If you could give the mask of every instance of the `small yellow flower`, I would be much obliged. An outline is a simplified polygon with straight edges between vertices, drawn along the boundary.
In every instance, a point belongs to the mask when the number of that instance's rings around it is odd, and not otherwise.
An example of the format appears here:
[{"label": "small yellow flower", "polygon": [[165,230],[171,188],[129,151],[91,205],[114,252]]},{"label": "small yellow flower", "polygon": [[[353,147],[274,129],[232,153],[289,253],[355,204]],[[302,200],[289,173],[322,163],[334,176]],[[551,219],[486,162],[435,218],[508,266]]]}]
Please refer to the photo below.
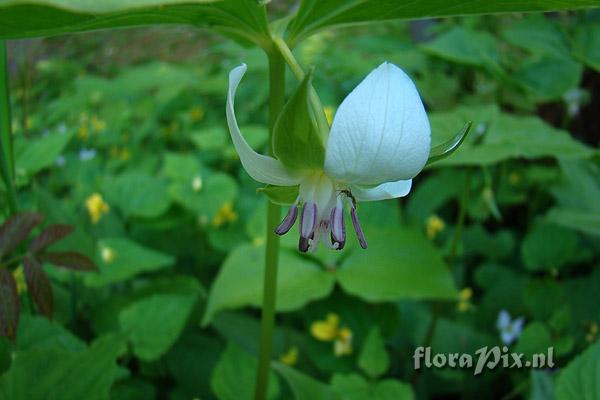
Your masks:
[{"label": "small yellow flower", "polygon": [[13,271],[13,276],[16,283],[17,291],[18,295],[26,292],[27,291],[27,287],[25,279],[23,267],[21,266],[20,266]]},{"label": "small yellow flower", "polygon": [[253,238],[252,243],[253,245],[257,247],[263,245],[265,242],[265,237],[261,236],[259,237],[257,237]]},{"label": "small yellow flower", "polygon": [[194,192],[200,192],[203,186],[203,181],[201,176],[197,175],[192,179],[192,188]]},{"label": "small yellow flower", "polygon": [[588,328],[587,335],[586,333],[585,340],[588,342],[592,342],[596,340],[598,333],[599,328],[596,322],[591,322]]},{"label": "small yellow flower", "polygon": [[103,246],[101,249],[101,257],[104,262],[108,264],[112,263],[115,259],[116,255],[115,251],[111,248],[107,246]]},{"label": "small yellow flower", "polygon": [[311,328],[311,332],[312,336],[319,340],[324,341],[329,341],[334,340],[337,335],[338,331],[339,322],[340,320],[338,315],[333,313],[327,315],[325,320],[321,321],[316,321],[312,323]]},{"label": "small yellow flower", "polygon": [[213,218],[212,223],[213,227],[217,228],[222,226],[227,223],[234,222],[237,218],[237,213],[233,209],[233,203],[229,201],[224,203]]},{"label": "small yellow flower", "polygon": [[91,119],[91,123],[93,131],[97,133],[99,133],[103,132],[106,128],[106,122],[95,115],[93,115]]},{"label": "small yellow flower", "polygon": [[325,106],[323,109],[325,116],[330,127],[332,123],[334,116],[334,110],[333,108],[329,106]]},{"label": "small yellow flower", "polygon": [[85,204],[92,222],[94,225],[98,222],[104,214],[108,212],[110,208],[99,193],[94,193],[86,199]]},{"label": "small yellow flower", "polygon": [[469,287],[464,287],[459,293],[459,301],[457,305],[457,309],[461,312],[465,312],[471,308],[470,298],[471,299],[473,295],[473,290]]},{"label": "small yellow flower", "polygon": [[508,179],[510,184],[514,186],[518,185],[520,183],[521,179],[521,177],[519,173],[515,171],[514,171],[510,173]]},{"label": "small yellow flower", "polygon": [[192,121],[196,122],[202,120],[204,116],[204,111],[201,107],[195,106],[197,107],[193,107],[190,111],[190,116],[192,120]]},{"label": "small yellow flower", "polygon": [[290,366],[294,366],[297,362],[299,354],[299,350],[296,346],[292,346],[286,353],[280,356],[280,361],[285,364]]},{"label": "small yellow flower", "polygon": [[434,214],[427,219],[426,224],[426,233],[427,237],[431,240],[435,238],[439,232],[440,232],[445,228],[445,224],[443,220]]},{"label": "small yellow flower", "polygon": [[351,331],[347,328],[342,328],[338,333],[338,337],[334,343],[334,354],[338,357],[351,354],[353,350],[352,345],[352,338],[353,336]]},{"label": "small yellow flower", "polygon": [[88,129],[86,125],[80,125],[78,132],[78,135],[80,139],[84,140],[88,138],[89,134],[89,133]]},{"label": "small yellow flower", "polygon": [[130,159],[131,158],[131,154],[129,150],[130,149],[124,148],[120,151],[119,157],[122,161],[126,161]]}]

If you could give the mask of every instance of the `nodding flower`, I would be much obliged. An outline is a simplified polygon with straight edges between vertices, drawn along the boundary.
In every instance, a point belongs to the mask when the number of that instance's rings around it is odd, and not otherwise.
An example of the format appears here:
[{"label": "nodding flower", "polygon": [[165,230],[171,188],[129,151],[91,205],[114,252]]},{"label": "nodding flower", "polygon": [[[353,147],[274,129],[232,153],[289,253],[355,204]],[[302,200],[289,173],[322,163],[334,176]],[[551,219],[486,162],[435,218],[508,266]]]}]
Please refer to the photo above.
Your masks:
[{"label": "nodding flower", "polygon": [[332,249],[342,250],[346,243],[345,209],[349,210],[350,218],[361,247],[367,249],[367,242],[357,214],[357,202],[391,199],[406,196],[411,188],[412,180],[426,165],[430,153],[431,135],[430,124],[421,99],[413,82],[399,67],[385,61],[370,73],[343,101],[336,112],[326,141],[324,162],[321,168],[299,169],[290,168],[277,159],[257,153],[247,143],[239,129],[234,112],[234,97],[239,84],[248,67],[244,64],[232,70],[229,75],[229,86],[226,110],[228,125],[232,140],[245,170],[254,180],[267,184],[279,186],[299,186],[299,195],[274,233],[281,235],[287,233],[299,218],[299,250],[303,252],[315,250],[321,239]]}]

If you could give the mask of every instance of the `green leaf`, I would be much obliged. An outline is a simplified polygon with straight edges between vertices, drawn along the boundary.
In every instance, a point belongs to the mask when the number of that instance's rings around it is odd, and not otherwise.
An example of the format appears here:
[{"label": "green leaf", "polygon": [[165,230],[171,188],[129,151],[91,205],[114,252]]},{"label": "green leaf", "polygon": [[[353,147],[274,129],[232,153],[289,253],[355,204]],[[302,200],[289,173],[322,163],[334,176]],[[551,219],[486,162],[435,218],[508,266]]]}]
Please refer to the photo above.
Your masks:
[{"label": "green leaf", "polygon": [[32,230],[44,220],[43,215],[35,213],[18,213],[8,218],[0,227],[0,258],[10,253],[23,241],[24,241]]},{"label": "green leaf", "polygon": [[299,193],[299,186],[278,186],[268,185],[263,188],[259,188],[257,191],[264,194],[268,197],[270,201],[276,204],[283,205],[290,205],[294,203],[298,197]]},{"label": "green leaf", "polygon": [[410,400],[414,399],[414,394],[410,385],[396,380],[389,379],[377,382],[370,383],[357,374],[338,374],[333,375],[331,384],[334,389],[340,396],[342,400],[361,400],[365,399],[376,400]]},{"label": "green leaf", "polygon": [[[210,322],[216,313],[222,310],[238,308],[248,305],[258,307],[262,306],[264,266],[264,246],[242,245],[229,254],[220,269],[211,289],[205,314],[203,320],[204,325]],[[293,253],[281,252],[277,283],[277,311],[292,311],[300,308],[309,302],[327,296],[334,287],[334,275],[322,269],[315,263]]]},{"label": "green leaf", "polygon": [[[71,131],[66,133],[51,133],[33,140],[20,143],[18,142],[15,150],[16,154],[16,172],[17,176],[31,176],[42,170],[47,168],[53,165],[58,157],[63,151],[73,136]],[[0,20],[5,16],[0,5]],[[0,26],[5,26],[1,22]]]},{"label": "green leaf", "polygon": [[556,400],[596,400],[600,399],[600,342],[596,342],[568,364],[561,372],[556,382]]},{"label": "green leaf", "polygon": [[108,28],[158,24],[184,24],[211,28],[217,31],[239,40],[261,44],[268,39],[268,25],[263,6],[254,0],[227,0],[215,2],[211,0],[134,0],[122,1],[114,0],[97,2],[84,0],[34,0],[30,1],[16,0],[1,0],[0,5],[0,38],[16,38],[40,36],[51,36],[61,34]]},{"label": "green leaf", "polygon": [[26,256],[24,260],[24,272],[27,288],[40,313],[49,317],[51,317],[53,312],[53,296],[52,287],[49,279],[38,260],[37,260],[32,256]]},{"label": "green leaf", "polygon": [[554,383],[553,378],[554,374],[550,371],[538,370],[532,370],[530,374],[531,378],[531,383],[530,400],[542,400],[555,399],[554,390]]},{"label": "green leaf", "polygon": [[369,242],[369,251],[356,251],[349,255],[342,265],[337,274],[339,282],[344,290],[365,300],[371,302],[394,301],[407,298],[424,299],[454,300],[457,296],[452,277],[442,258],[441,253],[417,231],[406,229],[385,229],[371,230],[366,228],[366,236]]},{"label": "green leaf", "polygon": [[337,400],[339,398],[329,386],[282,363],[278,362],[273,362],[272,364],[274,369],[286,380],[292,391],[295,400]]},{"label": "green leaf", "polygon": [[558,100],[562,99],[564,94],[573,89],[577,88],[581,80],[583,69],[579,63],[567,58],[546,57],[539,60],[534,60],[521,65],[519,69],[511,76],[517,84],[525,88],[532,96],[535,101],[543,101]]},{"label": "green leaf", "polygon": [[99,245],[99,252],[106,251],[112,252],[110,259],[101,260],[99,263],[99,273],[89,274],[84,277],[84,281],[87,286],[98,287],[126,280],[140,273],[154,271],[168,267],[173,263],[174,259],[172,256],[144,247],[134,242],[124,238],[106,238],[101,241]]},{"label": "green leaf", "polygon": [[166,184],[162,181],[142,172],[128,171],[116,177],[107,180],[104,184],[103,190],[110,202],[118,206],[125,215],[129,217],[143,217],[150,218],[159,216],[167,210],[170,204]]},{"label": "green leaf", "polygon": [[534,321],[528,324],[527,325],[520,336],[514,351],[518,353],[524,353],[526,358],[530,358],[535,354],[547,354],[548,350],[552,345],[552,339],[548,328],[541,322]]},{"label": "green leaf", "polygon": [[578,24],[575,30],[573,48],[576,57],[580,60],[587,66],[600,73],[600,40],[598,39],[600,36],[600,24],[590,22],[583,24]]},{"label": "green leaf", "polygon": [[11,272],[5,268],[0,268],[0,336],[5,336],[10,339],[14,339],[19,321],[20,313],[20,303],[15,280]]},{"label": "green leaf", "polygon": [[72,353],[54,347],[34,348],[24,351],[17,352],[9,371],[0,378],[0,398],[15,400],[108,400],[110,388],[116,376],[116,358],[125,351],[124,340],[119,336],[111,335],[102,337],[92,344],[88,349]]},{"label": "green leaf", "polygon": [[[211,387],[218,400],[253,400],[256,375],[256,371],[258,364],[256,359],[235,344],[229,343],[226,348],[213,372],[211,379]],[[279,383],[276,376],[270,371],[267,399],[274,399],[279,397]]]},{"label": "green leaf", "polygon": [[423,49],[428,53],[445,59],[449,61],[474,66],[483,67],[492,63],[497,63],[499,58],[497,47],[497,42],[494,36],[486,32],[476,32],[460,27],[454,27],[449,31],[439,36],[435,39],[427,44],[423,45]]},{"label": "green leaf", "polygon": [[446,158],[452,155],[460,146],[466,138],[472,126],[472,122],[468,121],[463,127],[454,137],[447,141],[443,143],[436,146],[432,147],[427,161],[427,165],[432,163]]},{"label": "green leaf", "polygon": [[186,324],[198,296],[193,294],[156,294],[136,301],[124,309],[119,315],[119,320],[122,330],[126,332],[133,346],[134,353],[143,360],[148,361],[156,360],[168,351],[178,338]]},{"label": "green leaf", "polygon": [[555,207],[550,210],[544,217],[546,221],[554,223],[567,228],[591,235],[600,236],[600,213],[595,213],[577,210]]},{"label": "green leaf", "polygon": [[461,15],[526,12],[533,11],[539,12],[566,9],[577,9],[591,7],[596,7],[600,5],[597,0],[555,0],[543,2],[533,2],[525,0],[497,1],[476,1],[460,0],[449,2],[445,0],[419,0],[408,3],[395,0],[331,0],[327,1],[313,0],[303,0],[297,13],[290,23],[288,30],[291,43],[294,45],[311,35],[326,28],[338,27],[391,20],[428,18]]},{"label": "green leaf", "polygon": [[576,256],[578,240],[577,235],[570,230],[553,225],[547,224],[536,224],[527,234],[522,242],[521,251],[522,257],[526,268],[533,271],[547,269],[560,268],[564,266]]},{"label": "green leaf", "polygon": [[384,373],[388,370],[390,362],[389,357],[386,351],[384,340],[378,327],[373,327],[369,332],[361,351],[358,361],[358,366],[368,375],[372,378],[376,378]]},{"label": "green leaf", "polygon": [[533,14],[511,24],[502,31],[502,37],[513,45],[524,49],[537,56],[549,56],[553,58],[562,58],[571,59],[571,54],[570,45],[567,35],[563,32],[558,24],[542,15]]},{"label": "green leaf", "polygon": [[292,96],[285,105],[276,122],[273,135],[273,153],[284,165],[291,169],[322,169],[324,165],[325,150],[323,138],[320,137],[314,115],[311,111],[309,95],[312,73],[308,73],[304,78]]}]

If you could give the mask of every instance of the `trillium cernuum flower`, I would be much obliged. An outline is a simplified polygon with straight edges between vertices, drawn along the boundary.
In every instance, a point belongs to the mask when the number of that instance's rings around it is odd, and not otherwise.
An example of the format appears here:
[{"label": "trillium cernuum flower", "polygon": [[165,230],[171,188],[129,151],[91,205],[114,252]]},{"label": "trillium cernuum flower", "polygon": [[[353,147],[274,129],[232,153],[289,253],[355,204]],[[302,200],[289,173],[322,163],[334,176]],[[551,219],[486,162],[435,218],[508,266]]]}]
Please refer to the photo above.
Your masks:
[{"label": "trillium cernuum flower", "polygon": [[390,199],[406,196],[410,192],[412,180],[425,166],[430,154],[431,134],[429,122],[417,89],[409,77],[395,65],[385,62],[373,71],[346,97],[337,110],[327,137],[320,135],[306,101],[310,87],[306,80],[284,108],[275,128],[273,143],[275,158],[256,153],[246,142],[239,129],[234,112],[234,99],[237,88],[247,69],[245,63],[230,72],[226,112],[230,134],[243,166],[249,175],[257,181],[276,186],[299,186],[299,195],[275,233],[282,235],[289,231],[299,215],[300,240],[299,249],[304,252],[314,250],[323,236],[327,245],[334,249],[342,249],[346,241],[344,206],[349,208],[352,223],[362,248],[367,248],[367,243],[357,215],[356,202]]}]

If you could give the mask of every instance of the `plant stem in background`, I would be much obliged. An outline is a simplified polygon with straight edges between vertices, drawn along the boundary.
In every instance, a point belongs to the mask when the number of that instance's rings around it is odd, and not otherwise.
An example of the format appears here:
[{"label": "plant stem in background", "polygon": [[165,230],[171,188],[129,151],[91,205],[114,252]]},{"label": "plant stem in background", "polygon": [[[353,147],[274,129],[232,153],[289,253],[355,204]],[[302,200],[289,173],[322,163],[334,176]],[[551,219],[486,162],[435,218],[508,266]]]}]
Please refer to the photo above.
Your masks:
[{"label": "plant stem in background", "polygon": [[[268,381],[272,352],[272,341],[275,318],[276,292],[279,248],[279,237],[273,232],[280,221],[281,207],[269,201],[267,216],[266,249],[262,313],[261,322],[259,358],[255,390],[255,400],[263,400],[267,398]],[[272,137],[276,119],[284,105],[285,79],[285,66],[284,61],[279,52],[274,51],[269,54],[269,123],[270,137]],[[270,147],[273,140],[269,140]],[[271,147],[268,153],[272,154]]]},{"label": "plant stem in background", "polygon": [[448,265],[451,267],[456,255],[458,248],[458,243],[460,242],[465,221],[466,215],[466,211],[468,204],[468,198],[470,189],[471,171],[467,170],[464,177],[464,183],[462,191],[461,196],[459,207],[459,212],[454,233],[447,258]]},{"label": "plant stem in background", "polygon": [[6,46],[4,41],[0,40],[0,172],[6,188],[9,208],[11,214],[16,213],[17,208],[16,195],[14,183],[14,176],[15,172],[12,140],[11,131],[11,118],[8,73]]}]

